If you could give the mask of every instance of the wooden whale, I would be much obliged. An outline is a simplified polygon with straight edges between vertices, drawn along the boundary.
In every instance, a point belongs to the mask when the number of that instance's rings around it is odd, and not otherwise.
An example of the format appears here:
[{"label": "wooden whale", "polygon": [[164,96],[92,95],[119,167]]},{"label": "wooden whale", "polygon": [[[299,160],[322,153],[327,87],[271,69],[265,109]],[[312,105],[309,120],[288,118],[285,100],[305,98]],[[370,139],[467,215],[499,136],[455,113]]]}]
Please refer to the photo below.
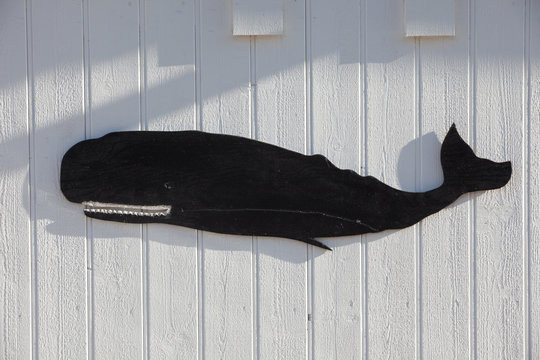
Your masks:
[{"label": "wooden whale", "polygon": [[195,131],[167,132],[115,132],[96,139],[82,141],[72,147],[64,156],[61,167],[61,189],[67,200],[84,204],[84,213],[90,217],[104,220],[133,223],[166,223],[219,233],[258,236],[270,236],[294,239],[328,249],[318,238],[360,234],[408,227],[449,205],[464,193],[500,188],[508,182],[512,172],[510,162],[498,163],[477,157],[452,125],[442,144],[440,155],[445,180],[440,187],[426,192],[416,193],[397,190],[370,176],[364,177],[351,170],[340,170],[322,155],[308,156],[265,143],[235,136],[213,134]]}]

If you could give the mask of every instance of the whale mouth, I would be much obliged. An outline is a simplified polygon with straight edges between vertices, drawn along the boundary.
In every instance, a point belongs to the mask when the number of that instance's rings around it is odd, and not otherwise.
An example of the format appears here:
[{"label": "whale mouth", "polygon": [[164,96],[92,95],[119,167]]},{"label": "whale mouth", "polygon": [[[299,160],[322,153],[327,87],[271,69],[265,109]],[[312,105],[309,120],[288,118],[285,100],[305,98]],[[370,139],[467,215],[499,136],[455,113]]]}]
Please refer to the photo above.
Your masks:
[{"label": "whale mouth", "polygon": [[87,214],[97,214],[126,215],[144,217],[161,217],[168,216],[171,211],[171,205],[131,205],[108,203],[93,202],[89,201],[90,202],[83,202],[84,207],[84,212]]}]

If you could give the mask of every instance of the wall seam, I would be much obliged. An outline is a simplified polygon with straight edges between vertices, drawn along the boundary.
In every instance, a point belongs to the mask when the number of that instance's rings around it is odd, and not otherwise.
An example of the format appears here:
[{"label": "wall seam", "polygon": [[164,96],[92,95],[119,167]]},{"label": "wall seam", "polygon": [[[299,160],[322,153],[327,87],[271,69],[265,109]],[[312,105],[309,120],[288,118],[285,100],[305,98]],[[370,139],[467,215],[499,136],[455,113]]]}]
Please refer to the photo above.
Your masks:
[{"label": "wall seam", "polygon": [[148,131],[147,110],[147,104],[146,91],[147,85],[146,62],[146,36],[145,14],[146,10],[145,5],[145,0],[139,0],[138,36],[139,40],[138,53],[139,72],[138,76],[139,94],[139,130]]},{"label": "wall seam", "polygon": [[530,199],[530,161],[531,147],[530,143],[531,119],[531,88],[530,65],[530,22],[531,4],[530,0],[525,0],[524,13],[524,43],[523,66],[523,104],[522,135],[523,139],[522,158],[522,178],[523,184],[522,205],[523,229],[522,227],[523,247],[523,279],[524,283],[523,296],[524,305],[523,312],[524,329],[523,350],[525,358],[533,358],[532,349],[530,307],[531,299],[530,285],[531,281],[531,268],[530,270],[531,256],[530,252],[531,244],[531,233],[529,213],[531,208]]},{"label": "wall seam", "polygon": [[[304,154],[313,154],[313,127],[312,104],[313,95],[312,82],[312,73],[311,20],[311,0],[305,0],[304,11],[304,74],[305,78],[304,87],[305,115],[304,113],[305,136],[304,141]],[[313,256],[313,245],[306,244],[306,274],[305,278],[306,290],[305,296],[306,300],[306,359],[310,360],[314,358],[314,316],[313,318],[314,306],[313,301],[314,295],[313,291],[314,285],[313,279],[314,275]]]},{"label": "wall seam", "polygon": [[29,225],[30,243],[30,270],[31,278],[30,285],[31,307],[30,311],[31,315],[31,346],[33,359],[38,359],[38,328],[39,324],[38,313],[38,295],[37,256],[38,252],[37,245],[36,199],[35,172],[35,93],[34,80],[33,57],[32,7],[32,0],[25,0],[25,19],[26,65],[27,123],[28,145],[28,176],[29,182],[28,187],[30,207]]},{"label": "wall seam", "polygon": [[[197,357],[199,360],[204,359],[204,294],[203,241],[202,231],[196,230],[196,265],[197,309]],[[194,0],[194,39],[195,71],[194,96],[195,100],[194,109],[194,122],[193,126],[195,130],[202,130],[202,105],[201,96],[202,96],[201,85],[201,4],[200,0]]]},{"label": "wall seam", "polygon": [[[259,309],[258,264],[259,259],[258,254],[258,236],[252,236],[251,257],[251,289],[252,297],[251,301],[252,319],[252,359],[259,359],[259,338],[260,334],[259,329]],[[250,36],[250,72],[249,76],[250,116],[250,138],[257,139],[256,108],[257,75],[256,68],[256,36]]]},{"label": "wall seam", "polygon": [[[367,123],[367,66],[367,0],[361,0],[360,13],[360,51],[361,67],[360,71],[361,79],[360,84],[361,88],[360,95],[360,123],[359,130],[361,133],[359,137],[360,150],[359,153],[361,157],[360,162],[360,174],[366,176],[368,168],[368,157],[367,142],[368,144]],[[360,254],[361,258],[360,267],[360,273],[362,294],[361,298],[362,306],[362,325],[361,356],[364,360],[368,360],[368,319],[368,239],[367,235],[361,235],[361,241]]]},{"label": "wall seam", "polygon": [[[146,33],[145,18],[146,14],[145,1],[139,0],[138,7],[138,61],[139,71],[138,75],[139,107],[139,130],[148,131],[147,108],[147,94],[146,90],[147,86],[146,61]],[[149,279],[148,268],[148,223],[139,225],[141,241],[141,259],[140,263],[141,279],[141,321],[142,359],[149,359],[149,300],[148,283]]]},{"label": "wall seam", "polygon": [[[470,194],[467,194],[469,215],[468,219],[469,239],[469,246],[468,250],[469,254],[469,297],[468,301],[469,311],[469,359],[477,359],[477,347],[476,332],[477,326],[476,313],[476,280],[477,282],[476,269],[477,264],[476,259],[476,205],[476,198]],[[468,60],[468,142],[475,151],[476,149],[476,50],[476,0],[469,0],[469,35]]]},{"label": "wall seam", "polygon": [[[86,320],[87,342],[87,359],[94,359],[95,355],[94,351],[95,346],[94,329],[94,286],[93,263],[93,224],[92,219],[85,216],[86,260],[86,306],[87,316]],[[83,107],[84,129],[84,139],[91,137],[91,127],[90,106],[91,102],[90,81],[89,28],[89,0],[82,0],[82,10],[83,32],[82,36],[83,46]]]},{"label": "wall seam", "polygon": [[194,111],[195,109],[194,120],[194,129],[199,130],[203,130],[202,119],[202,103],[201,99],[202,95],[201,86],[201,13],[200,15],[201,7],[201,0],[194,0],[194,43],[195,47],[194,51],[195,59],[195,102]]},{"label": "wall seam", "polygon": [[[421,97],[422,92],[421,77],[421,51],[420,38],[416,36],[415,41],[415,124],[415,137],[417,140],[415,146],[415,190],[418,192],[422,191],[422,159],[421,155],[422,143],[422,115],[421,110],[422,106]],[[422,339],[423,335],[422,312],[422,220],[414,226],[415,238],[415,271],[416,325],[415,339],[416,343],[416,359],[422,359]]]}]

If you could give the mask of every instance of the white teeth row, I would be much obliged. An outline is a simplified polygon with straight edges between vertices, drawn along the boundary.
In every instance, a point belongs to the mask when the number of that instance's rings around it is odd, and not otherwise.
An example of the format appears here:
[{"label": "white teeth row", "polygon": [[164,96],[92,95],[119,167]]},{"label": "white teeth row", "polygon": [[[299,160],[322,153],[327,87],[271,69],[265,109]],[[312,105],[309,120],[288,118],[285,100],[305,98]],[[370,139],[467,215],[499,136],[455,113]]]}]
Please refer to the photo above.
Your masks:
[{"label": "white teeth row", "polygon": [[97,213],[114,214],[128,215],[141,216],[152,216],[150,217],[165,216],[169,214],[166,212],[141,212],[131,211],[121,210],[101,209],[97,209],[94,208],[90,209],[84,209],[85,212]]},{"label": "white teeth row", "polygon": [[143,216],[154,217],[165,216],[169,215],[171,210],[171,206],[161,205],[156,206],[134,205],[113,204],[92,202],[84,202],[83,204],[85,207],[84,211],[91,213],[113,214],[122,215]]}]

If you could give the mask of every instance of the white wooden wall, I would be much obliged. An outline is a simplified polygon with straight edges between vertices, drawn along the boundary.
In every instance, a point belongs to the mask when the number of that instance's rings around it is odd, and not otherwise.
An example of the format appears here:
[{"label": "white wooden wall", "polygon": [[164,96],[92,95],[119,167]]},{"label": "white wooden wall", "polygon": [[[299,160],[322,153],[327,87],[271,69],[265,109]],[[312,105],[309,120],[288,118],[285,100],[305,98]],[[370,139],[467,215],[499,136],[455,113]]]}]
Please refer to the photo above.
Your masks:
[{"label": "white wooden wall", "polygon": [[[511,359],[540,359],[540,10],[539,0],[456,0],[455,37],[405,38],[402,0],[283,0],[283,36],[232,37],[232,0],[4,0],[0,2],[0,359]],[[453,122],[479,155],[497,161],[512,160],[514,173],[509,185],[500,190],[464,196],[452,206],[406,230],[326,240],[333,253],[285,239],[229,236],[164,225],[133,225],[85,219],[80,205],[66,202],[59,189],[59,165],[64,152],[76,142],[115,130],[171,130],[194,129],[247,136],[305,153],[322,153],[339,166],[368,174],[402,190],[423,191],[439,185],[443,179],[438,159],[440,142]]]}]

